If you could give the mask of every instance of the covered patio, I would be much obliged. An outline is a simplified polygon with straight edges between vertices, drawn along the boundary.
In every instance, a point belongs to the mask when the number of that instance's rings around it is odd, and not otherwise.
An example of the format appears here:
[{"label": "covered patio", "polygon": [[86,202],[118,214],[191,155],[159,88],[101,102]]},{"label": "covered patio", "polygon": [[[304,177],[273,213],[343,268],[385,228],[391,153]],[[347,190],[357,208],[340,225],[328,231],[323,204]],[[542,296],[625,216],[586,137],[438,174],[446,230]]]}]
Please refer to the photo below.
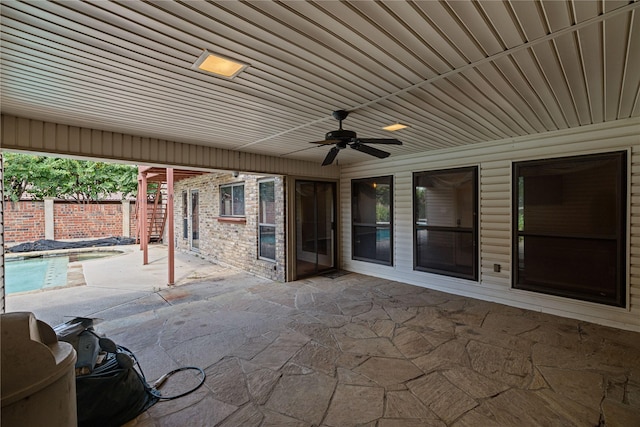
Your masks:
[{"label": "covered patio", "polygon": [[[61,313],[102,318],[96,329],[135,352],[150,382],[172,369],[188,365],[202,367],[207,373],[206,385],[189,395],[176,400],[158,403],[127,426],[380,426],[505,426],[522,425],[631,426],[640,423],[640,334],[454,295],[355,273],[317,277],[282,284],[205,262],[192,255],[177,253],[178,286],[163,286],[167,248],[151,244],[149,265],[141,266],[139,250],[125,256],[84,263],[86,286],[7,297],[8,311],[28,308],[55,325]],[[171,378],[162,391],[188,390],[194,380],[189,377]],[[70,302],[70,292],[83,293],[82,301]]]},{"label": "covered patio", "polygon": [[[100,330],[138,354],[148,376],[154,379],[176,366],[196,364],[208,372],[206,385],[183,399],[157,404],[131,424],[146,426],[331,426],[640,425],[640,48],[639,1],[384,1],[34,2],[6,0],[1,3],[3,60],[0,152],[17,151],[116,161],[162,168],[285,176],[287,268],[293,265],[296,234],[304,216],[295,212],[296,186],[326,184],[327,191],[308,193],[309,217],[322,218],[301,252],[314,254],[315,263],[350,272],[339,276],[320,275],[302,280],[287,270],[286,283],[276,283],[234,270],[206,272],[168,289],[167,264],[139,259],[119,282],[110,270],[101,286],[88,281],[83,290],[102,298],[99,308],[82,299],[69,314],[101,317]],[[443,216],[420,217],[417,194],[432,179],[467,174],[463,186],[442,198]],[[423,256],[423,233],[467,236],[465,240],[448,238],[449,264]],[[140,284],[130,278],[134,270],[161,266],[163,276],[147,289],[124,297],[117,289]],[[388,213],[379,225],[377,200],[360,191],[367,182],[388,189]],[[232,60],[239,67],[234,75],[213,75],[200,65],[214,58]],[[565,173],[575,161],[592,167],[611,162],[607,175]],[[384,257],[368,253],[369,241],[363,235],[390,242]],[[590,256],[565,257],[568,241]],[[555,238],[554,253],[535,242]],[[32,311],[51,307],[54,292]],[[345,126],[332,112],[349,112]],[[15,310],[16,297],[9,296],[6,311]],[[525,263],[517,239],[526,239]],[[220,216],[218,208],[206,213],[207,221]]]}]

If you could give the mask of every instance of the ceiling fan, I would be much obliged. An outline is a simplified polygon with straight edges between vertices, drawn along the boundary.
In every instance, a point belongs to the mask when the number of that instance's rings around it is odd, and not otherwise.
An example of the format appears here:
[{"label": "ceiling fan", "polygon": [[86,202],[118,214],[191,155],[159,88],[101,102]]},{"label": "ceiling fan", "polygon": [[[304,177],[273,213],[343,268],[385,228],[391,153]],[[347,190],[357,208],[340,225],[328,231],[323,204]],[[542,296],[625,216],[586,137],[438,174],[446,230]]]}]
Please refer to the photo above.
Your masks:
[{"label": "ceiling fan", "polygon": [[363,144],[379,144],[402,145],[402,142],[396,139],[372,138],[358,138],[355,131],[342,129],[342,121],[348,116],[349,112],[345,110],[337,110],[332,113],[332,116],[339,121],[339,129],[326,133],[324,141],[311,142],[315,144],[325,145],[336,144],[331,149],[323,161],[322,166],[330,165],[334,161],[340,150],[344,149],[348,146],[356,150],[382,159],[388,157],[390,153]]}]

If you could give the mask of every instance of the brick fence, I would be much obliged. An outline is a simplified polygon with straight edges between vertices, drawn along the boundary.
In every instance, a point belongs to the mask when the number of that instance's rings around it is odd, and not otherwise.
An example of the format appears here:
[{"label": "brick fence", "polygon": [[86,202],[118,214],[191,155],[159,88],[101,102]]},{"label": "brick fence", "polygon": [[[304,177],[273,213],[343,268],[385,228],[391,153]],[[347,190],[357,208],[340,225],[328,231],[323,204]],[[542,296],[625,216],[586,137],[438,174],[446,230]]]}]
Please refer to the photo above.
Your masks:
[{"label": "brick fence", "polygon": [[16,202],[4,201],[4,239],[5,245],[11,245],[43,239],[67,240],[74,239],[87,239],[120,236],[134,236],[136,231],[136,214],[135,201],[97,202],[82,204],[48,199],[44,201],[22,201]]},{"label": "brick fence", "polygon": [[5,245],[33,241],[45,238],[45,214],[43,201],[21,201],[19,202],[5,202],[4,207],[4,239]]}]

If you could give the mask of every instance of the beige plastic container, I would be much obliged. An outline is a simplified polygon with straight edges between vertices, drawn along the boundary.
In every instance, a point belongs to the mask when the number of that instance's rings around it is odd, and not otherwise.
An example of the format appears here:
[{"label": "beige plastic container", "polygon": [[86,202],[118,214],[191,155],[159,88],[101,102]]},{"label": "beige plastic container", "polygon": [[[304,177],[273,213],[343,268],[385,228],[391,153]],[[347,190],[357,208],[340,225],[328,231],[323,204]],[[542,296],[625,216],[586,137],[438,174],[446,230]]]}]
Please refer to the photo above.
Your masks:
[{"label": "beige plastic container", "polygon": [[1,427],[60,427],[77,426],[75,375],[76,352],[71,344],[58,341],[55,333],[49,325],[35,318],[34,313],[24,312],[0,314],[0,325],[2,338],[1,349]]}]

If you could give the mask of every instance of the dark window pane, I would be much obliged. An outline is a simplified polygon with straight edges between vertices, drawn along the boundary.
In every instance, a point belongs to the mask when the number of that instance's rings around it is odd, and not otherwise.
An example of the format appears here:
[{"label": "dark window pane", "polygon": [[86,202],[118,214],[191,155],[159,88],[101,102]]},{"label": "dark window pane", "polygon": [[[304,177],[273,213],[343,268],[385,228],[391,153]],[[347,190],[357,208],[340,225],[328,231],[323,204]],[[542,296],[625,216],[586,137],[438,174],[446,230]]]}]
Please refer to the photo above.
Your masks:
[{"label": "dark window pane", "polygon": [[392,190],[392,176],[352,180],[352,228],[353,250],[352,257],[355,259],[391,265],[392,261],[392,206],[393,195]]},{"label": "dark window pane", "polygon": [[519,206],[524,218],[521,230],[528,232],[538,232],[562,234],[612,236],[616,233],[620,211],[617,181],[619,176],[617,159],[572,159],[549,161],[544,164],[526,166],[519,168],[520,190],[523,194],[519,198]]},{"label": "dark window pane", "polygon": [[260,213],[259,222],[265,224],[275,224],[275,185],[274,181],[269,181],[259,183],[260,205],[259,209]]},{"label": "dark window pane", "polygon": [[244,197],[244,184],[235,184],[233,185],[225,185],[220,188],[220,216],[245,216]]},{"label": "dark window pane", "polygon": [[237,216],[241,216],[245,214],[244,197],[244,186],[242,185],[232,186],[233,192],[233,215]]},{"label": "dark window pane", "polygon": [[476,280],[478,276],[477,247],[477,167],[421,172],[414,174],[414,203],[415,269]]},{"label": "dark window pane", "polygon": [[391,177],[383,177],[358,180],[354,180],[353,186],[353,219],[354,223],[363,223],[370,224],[389,223],[391,218]]},{"label": "dark window pane", "polygon": [[616,298],[617,264],[616,255],[617,245],[615,240],[597,240],[527,236],[520,239],[519,276],[520,287],[525,289],[542,290],[551,293],[570,296],[579,295],[583,298],[596,301]]},{"label": "dark window pane", "polygon": [[275,260],[275,246],[276,240],[275,227],[271,226],[260,226],[259,238],[260,242],[260,257],[266,258],[270,259]]},{"label": "dark window pane", "polygon": [[187,193],[188,192],[184,191],[182,193],[182,214],[183,218],[187,218],[188,216],[188,198]]},{"label": "dark window pane", "polygon": [[192,218],[191,222],[192,226],[192,246],[197,248],[199,245],[199,192],[195,190],[192,190],[191,195],[191,204]]},{"label": "dark window pane", "polygon": [[232,189],[229,185],[228,187],[221,187],[220,193],[221,203],[221,210],[220,216],[228,216],[232,215]]},{"label": "dark window pane", "polygon": [[188,239],[188,196],[186,191],[182,191],[182,205],[183,227],[183,239]]},{"label": "dark window pane", "polygon": [[382,261],[387,261],[391,259],[391,241],[389,228],[382,228],[363,226],[356,226],[354,229],[354,258],[358,258]]},{"label": "dark window pane", "polygon": [[475,171],[461,171],[444,172],[417,174],[415,181],[417,222],[424,225],[446,227],[471,227],[474,220],[474,212],[473,197],[475,185],[474,181]]},{"label": "dark window pane", "polygon": [[447,272],[458,273],[462,275],[472,275],[473,271],[475,255],[472,232],[430,231],[426,229],[418,229],[416,235],[416,266],[429,270],[434,270],[442,272]]},{"label": "dark window pane", "polygon": [[513,287],[612,305],[625,306],[626,283],[624,272],[626,256],[625,240],[626,206],[626,152],[608,154],[580,156],[539,161],[522,162],[514,165],[514,199],[516,203],[514,215],[517,219],[515,244],[516,270]]}]

